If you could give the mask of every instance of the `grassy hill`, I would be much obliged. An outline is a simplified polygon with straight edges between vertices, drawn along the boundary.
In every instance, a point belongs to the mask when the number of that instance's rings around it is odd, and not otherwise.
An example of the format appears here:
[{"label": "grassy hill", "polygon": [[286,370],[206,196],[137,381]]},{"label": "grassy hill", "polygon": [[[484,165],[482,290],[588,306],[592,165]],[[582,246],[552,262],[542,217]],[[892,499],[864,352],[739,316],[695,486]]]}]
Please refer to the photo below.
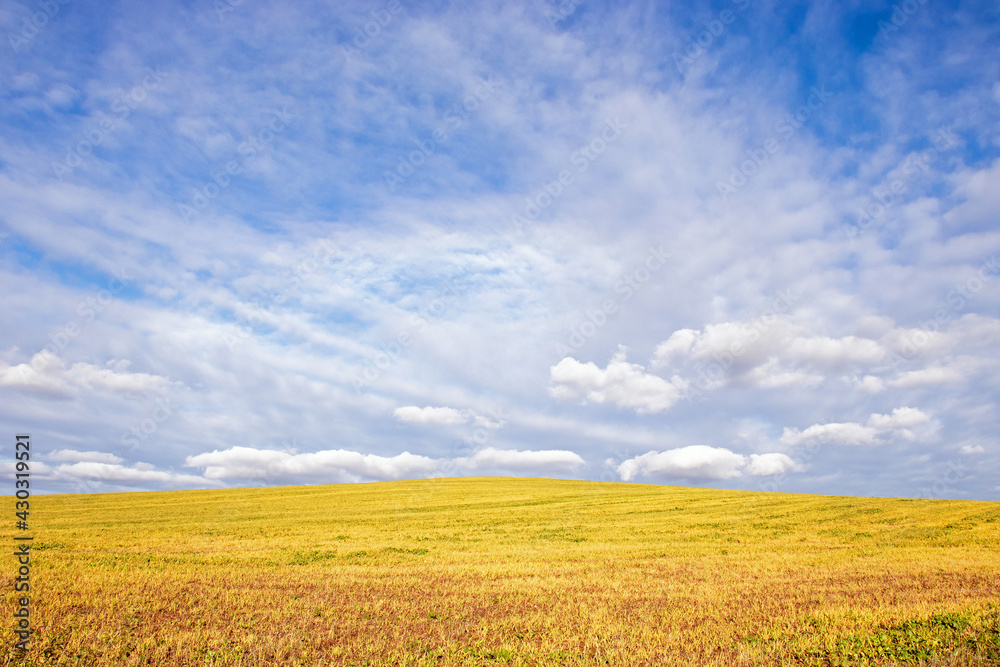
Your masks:
[{"label": "grassy hill", "polygon": [[[857,498],[711,490],[647,485],[512,478],[461,478],[363,484],[178,492],[33,496],[32,624],[36,631],[28,656],[16,654],[11,621],[5,623],[3,656],[8,664],[45,665],[795,665],[883,664],[1000,665],[1000,503]],[[14,609],[13,557],[5,568],[8,609]]]}]

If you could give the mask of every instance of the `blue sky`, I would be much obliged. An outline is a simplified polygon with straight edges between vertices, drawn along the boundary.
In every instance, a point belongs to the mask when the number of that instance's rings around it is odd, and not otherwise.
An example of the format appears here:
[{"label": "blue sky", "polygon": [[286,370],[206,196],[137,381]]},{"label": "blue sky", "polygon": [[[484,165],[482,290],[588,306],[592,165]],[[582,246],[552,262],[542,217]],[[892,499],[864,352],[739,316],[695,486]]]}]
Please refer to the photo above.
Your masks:
[{"label": "blue sky", "polygon": [[3,4],[0,70],[0,299],[0,423],[4,432],[34,435],[37,491],[58,493],[349,482],[465,475],[517,475],[836,494],[1000,500],[998,417],[1000,326],[1000,25],[996,3],[771,3],[760,0],[686,4],[590,1],[554,3],[270,2],[266,0],[128,3],[51,0]]}]

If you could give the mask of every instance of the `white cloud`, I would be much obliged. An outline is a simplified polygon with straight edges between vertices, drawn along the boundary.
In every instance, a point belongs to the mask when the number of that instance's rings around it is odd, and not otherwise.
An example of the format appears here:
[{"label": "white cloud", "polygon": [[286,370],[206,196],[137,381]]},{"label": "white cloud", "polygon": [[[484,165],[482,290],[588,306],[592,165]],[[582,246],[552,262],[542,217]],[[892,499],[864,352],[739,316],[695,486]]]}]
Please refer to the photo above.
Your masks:
[{"label": "white cloud", "polygon": [[114,464],[121,463],[123,459],[111,453],[95,452],[91,451],[87,452],[66,449],[54,451],[44,457],[46,460],[55,461],[92,462]]},{"label": "white cloud", "polygon": [[582,363],[568,356],[550,369],[550,377],[553,384],[549,391],[553,397],[561,399],[582,399],[586,402],[599,403],[609,403],[621,407],[635,409],[638,414],[658,413],[669,409],[683,396],[682,391],[688,384],[676,377],[668,381],[656,375],[646,373],[642,365],[627,363],[624,350],[620,350],[611,359],[605,369],[601,369],[591,362]]},{"label": "white cloud", "polygon": [[618,473],[623,481],[630,481],[640,475],[679,478],[719,480],[742,476],[741,469],[746,463],[746,458],[727,449],[702,445],[694,445],[660,452],[651,451],[623,462],[617,467]]},{"label": "white cloud", "polygon": [[880,378],[873,375],[866,375],[860,379],[855,376],[849,379],[849,383],[859,390],[871,394],[876,394],[885,390],[885,382]]},{"label": "white cloud", "polygon": [[794,337],[802,328],[791,324],[786,318],[778,318],[766,324],[760,320],[725,322],[706,325],[701,331],[686,329],[675,331],[665,342],[660,344],[654,353],[653,366],[672,365],[684,352],[695,361],[711,362],[716,361],[725,366],[734,365],[738,368],[757,365],[766,362],[777,341]]},{"label": "white cloud", "polygon": [[225,450],[189,456],[185,462],[187,467],[202,467],[206,478],[215,480],[223,479],[276,480],[324,480],[333,483],[359,481],[367,479],[384,480],[431,476],[452,464],[454,468],[472,472],[530,472],[534,474],[558,473],[563,474],[573,473],[585,465],[584,459],[577,453],[566,450],[503,450],[492,447],[483,448],[466,457],[451,459],[433,459],[404,452],[390,457],[363,454],[345,450],[328,450],[312,453],[296,453],[236,446]]},{"label": "white cloud", "polygon": [[[724,448],[701,445],[693,445],[660,452],[651,451],[620,463],[616,468],[623,481],[630,481],[640,476],[672,478],[718,480],[734,478],[747,474],[753,476],[771,476],[793,471],[800,471],[805,468],[783,453],[752,454],[745,456]],[[605,464],[614,464],[609,459]]]},{"label": "white cloud", "polygon": [[167,378],[143,373],[131,373],[121,369],[127,368],[127,364],[119,360],[108,362],[111,367],[105,368],[81,362],[67,368],[65,361],[48,350],[42,350],[34,355],[29,362],[11,366],[0,360],[0,385],[27,392],[67,398],[81,391],[105,390],[117,392],[164,392],[172,383]]},{"label": "white cloud", "polygon": [[393,413],[397,420],[408,423],[453,425],[466,423],[469,419],[469,415],[451,407],[433,407],[429,406],[422,408],[415,406],[397,407]]},{"label": "white cloud", "polygon": [[800,371],[781,369],[777,359],[771,359],[766,363],[751,370],[746,377],[756,386],[767,389],[789,387],[815,387],[823,381],[823,376],[817,374]]},{"label": "white cloud", "polygon": [[787,345],[786,354],[790,359],[808,362],[814,365],[829,367],[836,367],[846,364],[858,364],[871,365],[880,362],[886,354],[886,350],[876,341],[860,337],[852,336],[836,339],[828,337],[812,336],[814,337],[795,337],[785,341]]},{"label": "white cloud", "polygon": [[402,422],[420,424],[428,424],[451,425],[464,424],[470,421],[476,426],[491,429],[498,429],[504,427],[507,421],[497,415],[493,418],[477,414],[470,409],[460,410],[448,407],[433,407],[429,406],[422,408],[415,406],[407,406],[394,409],[393,414],[396,419]]},{"label": "white cloud", "polygon": [[686,360],[722,368],[726,373],[719,373],[698,387],[710,390],[719,389],[734,379],[762,389],[795,388],[812,388],[822,383],[826,371],[874,365],[882,361],[888,351],[879,341],[853,335],[840,338],[813,335],[807,328],[794,323],[786,316],[772,316],[770,320],[758,319],[707,324],[701,331],[689,329],[678,330],[656,348],[653,358],[653,367],[677,367]]},{"label": "white cloud", "polygon": [[0,385],[23,391],[40,393],[63,397],[68,397],[70,393],[68,384],[65,379],[65,364],[53,354],[47,351],[41,351],[33,356],[30,363],[22,363],[15,366],[10,366],[4,362],[0,361]]},{"label": "white cloud", "polygon": [[872,413],[866,426],[855,422],[815,424],[802,431],[795,428],[785,428],[780,440],[782,445],[795,446],[808,442],[847,445],[871,445],[880,443],[884,440],[883,436],[899,435],[912,439],[913,435],[908,428],[930,421],[930,416],[916,408],[903,407],[894,409],[890,415]]},{"label": "white cloud", "polygon": [[691,329],[682,329],[676,331],[665,341],[659,344],[654,353],[654,363],[658,365],[668,363],[672,357],[688,353],[694,343],[698,340],[699,332]]},{"label": "white cloud", "polygon": [[[41,479],[47,480],[51,479],[52,468],[43,461],[35,460],[30,463],[30,472],[33,478],[37,481]],[[16,479],[15,474],[19,472],[16,468],[17,461],[0,461],[0,473],[3,473],[6,478],[11,480]]]},{"label": "white cloud", "polygon": [[852,422],[840,423],[814,424],[803,431],[793,428],[785,428],[780,440],[781,444],[793,446],[812,441],[835,444],[856,445],[874,444],[880,432],[875,428]]},{"label": "white cloud", "polygon": [[981,454],[985,453],[985,448],[981,445],[963,445],[960,450],[962,454],[970,455],[975,454]]},{"label": "white cloud", "polygon": [[868,424],[880,430],[905,429],[928,421],[932,418],[927,414],[916,408],[902,407],[893,410],[891,415],[877,414],[872,414],[869,419]]},{"label": "white cloud", "polygon": [[[701,330],[679,329],[657,346],[652,361],[652,367],[664,367],[678,372],[686,364],[697,364],[692,373],[702,368],[698,386],[701,390],[716,390],[734,381],[765,389],[794,387],[806,389],[818,386],[829,372],[856,373],[843,376],[851,386],[866,393],[877,394],[891,387],[901,389],[958,382],[964,378],[963,372],[953,367],[938,365],[916,370],[905,370],[891,380],[879,376],[890,354],[897,353],[907,359],[918,358],[929,360],[955,349],[970,350],[987,347],[1000,325],[996,319],[966,314],[936,333],[912,328],[895,328],[891,319],[867,317],[858,322],[858,330],[878,337],[874,338],[857,335],[834,337],[818,335],[784,315],[766,321],[762,318],[708,324]],[[970,356],[962,362],[969,372],[982,367],[983,357]]]},{"label": "white cloud", "polygon": [[751,454],[749,463],[745,470],[749,474],[755,476],[768,476],[781,474],[790,471],[800,471],[804,468],[784,453],[767,453],[765,454]]},{"label": "white cloud", "polygon": [[149,483],[161,484],[173,486],[193,487],[220,486],[219,482],[202,477],[157,470],[150,465],[138,464],[131,467],[115,464],[91,461],[86,461],[67,465],[60,465],[52,471],[57,477],[70,481],[110,483],[126,485],[141,485]]},{"label": "white cloud", "polygon": [[333,482],[367,479],[388,480],[428,474],[435,470],[437,462],[433,459],[404,452],[394,456],[381,456],[345,450],[326,450],[313,453],[294,454],[289,452],[235,446],[230,449],[205,453],[187,457],[184,465],[190,467],[203,467],[205,477],[212,479],[250,479],[259,480],[291,478],[325,478]]},{"label": "white cloud", "polygon": [[296,455],[278,450],[263,450],[239,446],[235,446],[227,450],[210,452],[187,457],[184,464],[188,467],[205,467],[205,476],[212,479],[262,479],[273,476],[279,472],[284,463],[292,459]]},{"label": "white cloud", "polygon": [[1000,196],[996,184],[1000,179],[1000,160],[995,160],[991,167],[979,170],[968,170],[955,176],[956,190],[963,195],[964,202],[947,213],[945,217],[949,224],[968,223],[992,224],[997,211],[1000,210]]},{"label": "white cloud", "polygon": [[477,450],[471,457],[454,459],[455,466],[465,469],[479,471],[504,470],[517,471],[532,471],[543,475],[548,472],[573,473],[586,464],[584,459],[574,452],[566,450],[502,450],[490,447]]}]

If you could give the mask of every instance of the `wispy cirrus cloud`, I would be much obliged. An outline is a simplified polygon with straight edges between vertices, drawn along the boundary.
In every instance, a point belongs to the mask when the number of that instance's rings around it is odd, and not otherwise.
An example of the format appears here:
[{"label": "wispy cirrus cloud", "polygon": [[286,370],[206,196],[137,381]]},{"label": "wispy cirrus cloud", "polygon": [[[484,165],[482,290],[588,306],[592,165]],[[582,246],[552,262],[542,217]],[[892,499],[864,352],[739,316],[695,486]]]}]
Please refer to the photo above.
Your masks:
[{"label": "wispy cirrus cloud", "polygon": [[640,414],[661,412],[670,408],[682,398],[685,383],[676,377],[669,381],[647,372],[640,364],[627,363],[625,350],[620,350],[613,355],[606,368],[602,369],[592,362],[582,363],[570,357],[565,358],[551,368],[551,396],[560,399],[582,399],[587,402],[598,403],[608,403],[626,408],[631,408]]},{"label": "wispy cirrus cloud", "polygon": [[757,477],[776,475],[801,468],[790,457],[782,453],[753,454],[746,456],[734,452],[726,448],[703,445],[692,445],[664,451],[651,451],[620,463],[616,470],[623,481],[631,481],[640,476],[668,480],[725,480],[740,477],[745,474]]}]

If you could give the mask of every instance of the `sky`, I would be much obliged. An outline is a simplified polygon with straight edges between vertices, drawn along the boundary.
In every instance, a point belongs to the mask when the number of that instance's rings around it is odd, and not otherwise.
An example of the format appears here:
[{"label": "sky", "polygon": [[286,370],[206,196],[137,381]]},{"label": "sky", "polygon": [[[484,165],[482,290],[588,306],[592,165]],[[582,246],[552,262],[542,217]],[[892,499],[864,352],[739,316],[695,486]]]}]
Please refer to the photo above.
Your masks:
[{"label": "sky", "polygon": [[473,2],[220,0],[125,2],[11,0],[0,4],[0,412],[5,475],[12,478],[14,434],[31,433],[34,493],[78,493],[339,483],[461,476],[522,476],[843,495],[1000,500],[1000,50],[1000,10],[995,2],[599,2],[595,0]]}]

